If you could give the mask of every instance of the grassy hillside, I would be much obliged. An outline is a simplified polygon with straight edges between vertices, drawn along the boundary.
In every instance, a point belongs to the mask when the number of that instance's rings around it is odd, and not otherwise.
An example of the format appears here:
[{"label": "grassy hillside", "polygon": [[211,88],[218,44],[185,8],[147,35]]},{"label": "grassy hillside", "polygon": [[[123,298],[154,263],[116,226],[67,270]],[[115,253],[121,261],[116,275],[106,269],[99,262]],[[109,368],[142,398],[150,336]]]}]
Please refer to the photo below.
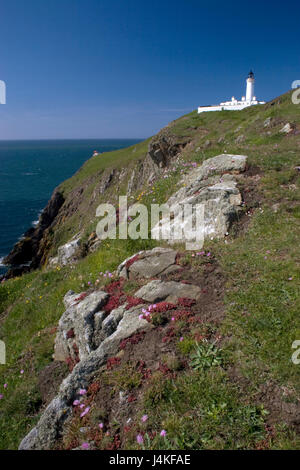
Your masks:
[{"label": "grassy hillside", "polygon": [[[152,376],[146,393],[142,393],[135,410],[137,418],[146,413],[149,417],[144,431],[166,429],[168,438],[157,437],[144,443],[147,448],[195,449],[200,448],[299,448],[300,416],[300,366],[291,362],[293,340],[300,340],[299,293],[299,215],[300,145],[300,107],[292,104],[290,92],[268,104],[239,111],[225,111],[198,115],[195,111],[171,123],[166,130],[181,141],[186,138],[190,141],[181,152],[181,164],[151,186],[146,184],[133,197],[147,204],[164,201],[177,187],[180,174],[187,170],[189,162],[200,163],[209,157],[226,152],[248,155],[249,169],[240,184],[245,202],[244,214],[225,240],[205,242],[204,250],[212,254],[212,264],[216,263],[224,281],[222,291],[222,314],[195,331],[183,325],[176,331],[177,338],[184,330],[184,341],[173,343],[179,359],[189,365],[183,368],[169,367],[175,374]],[[115,240],[103,243],[95,253],[90,253],[73,267],[38,270],[0,284],[0,338],[6,342],[8,364],[0,366],[0,443],[0,449],[16,449],[20,441],[37,420],[45,404],[41,380],[52,363],[53,346],[56,325],[64,310],[62,299],[68,289],[79,292],[96,287],[100,272],[111,271],[128,256],[140,250],[154,246],[154,241]],[[71,178],[59,187],[66,198],[84,187],[84,196],[78,208],[53,235],[53,254],[59,244],[78,231],[79,225],[89,235],[95,226],[94,210],[84,210],[97,182],[96,176],[108,168],[133,168],[146,157],[148,140],[131,148],[108,153],[100,158],[93,157]],[[203,366],[205,353],[195,341],[198,337],[222,338],[220,350],[213,350],[217,365]],[[204,260],[189,253],[182,253],[185,265],[202,275]],[[121,440],[124,448],[138,448],[133,429]],[[114,392],[128,386],[142,390],[140,381],[122,384],[114,379]],[[110,199],[121,187],[112,186],[93,203]],[[199,353],[200,369],[189,366],[194,349]],[[62,366],[52,378],[55,387],[67,371]],[[294,130],[288,135],[279,132],[288,121]]]}]

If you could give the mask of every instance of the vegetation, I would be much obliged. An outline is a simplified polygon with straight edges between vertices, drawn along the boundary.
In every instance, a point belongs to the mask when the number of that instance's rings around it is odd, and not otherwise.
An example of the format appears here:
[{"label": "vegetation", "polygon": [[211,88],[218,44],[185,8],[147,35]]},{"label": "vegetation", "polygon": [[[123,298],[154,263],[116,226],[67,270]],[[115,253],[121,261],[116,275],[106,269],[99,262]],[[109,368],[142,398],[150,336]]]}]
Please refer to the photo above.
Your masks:
[{"label": "vegetation", "polygon": [[[271,103],[237,112],[227,111],[199,115],[194,112],[171,123],[168,130],[180,139],[187,137],[192,141],[181,153],[182,162],[176,169],[150,187],[145,182],[145,188],[134,198],[147,204],[164,201],[177,188],[180,175],[189,168],[184,165],[190,162],[200,163],[207,158],[224,152],[247,155],[250,167],[254,170],[251,184],[255,186],[253,199],[249,198],[240,224],[235,225],[226,240],[208,241],[204,247],[220,264],[225,281],[225,315],[220,324],[210,324],[211,331],[222,338],[222,347],[216,346],[210,336],[204,341],[196,340],[192,331],[187,332],[184,325],[178,323],[174,341],[175,366],[170,364],[153,375],[145,388],[141,371],[117,369],[106,374],[108,383],[115,390],[140,390],[140,398],[135,406],[137,416],[148,415],[144,422],[136,418],[132,427],[124,434],[120,431],[121,423],[113,423],[109,429],[112,436],[122,434],[122,448],[183,449],[251,449],[257,448],[296,449],[300,445],[298,428],[286,424],[285,416],[274,411],[274,404],[299,406],[300,366],[291,362],[293,340],[300,339],[299,294],[299,182],[300,108],[291,103],[290,92]],[[0,337],[7,345],[7,364],[0,367],[0,449],[16,449],[20,441],[37,420],[41,411],[39,375],[52,360],[55,327],[64,310],[62,299],[69,288],[81,293],[105,282],[98,273],[114,270],[121,261],[140,250],[156,246],[153,241],[112,240],[103,243],[99,249],[79,261],[75,267],[60,267],[51,270],[41,269],[0,284]],[[109,153],[98,159],[93,157],[70,179],[60,186],[65,195],[86,184],[86,198],[93,192],[95,182],[94,175],[107,168],[129,166],[146,155],[148,140],[131,148]],[[61,242],[66,241],[81,217],[88,235],[95,225],[91,212],[79,212],[69,219],[58,234],[53,235],[55,249]],[[183,253],[180,263],[201,272],[207,261],[203,258],[194,259],[190,253]],[[81,424],[77,417],[65,443],[66,448],[73,443]],[[101,448],[109,448],[115,441],[100,432],[96,440]],[[289,121],[297,131],[285,136],[279,131]],[[247,200],[249,179],[239,184]],[[132,293],[137,286],[130,282],[123,290]],[[179,370],[184,360],[191,365]],[[272,425],[267,421],[273,412]],[[109,198],[113,187],[104,197]],[[269,117],[271,124],[265,125]]]}]

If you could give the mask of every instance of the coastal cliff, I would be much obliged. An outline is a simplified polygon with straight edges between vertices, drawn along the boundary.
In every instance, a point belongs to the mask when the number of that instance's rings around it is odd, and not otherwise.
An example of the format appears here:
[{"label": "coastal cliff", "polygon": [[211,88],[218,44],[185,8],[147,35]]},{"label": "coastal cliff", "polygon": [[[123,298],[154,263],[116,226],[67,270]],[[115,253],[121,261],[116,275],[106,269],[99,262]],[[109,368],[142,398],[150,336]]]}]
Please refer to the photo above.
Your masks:
[{"label": "coastal cliff", "polygon": [[[29,230],[8,256],[5,262],[11,265],[10,278],[0,283],[0,338],[6,342],[7,364],[0,369],[0,382],[7,385],[0,401],[0,447],[7,449],[140,449],[260,449],[297,448],[300,430],[299,367],[291,361],[293,342],[299,338],[299,273],[298,269],[300,174],[300,112],[288,93],[267,104],[238,111],[186,115],[171,123],[152,138],[128,148],[93,157],[71,178],[56,188],[36,227]],[[152,203],[184,204],[188,200],[205,203],[204,248],[190,252],[184,245],[152,240],[98,240],[96,233],[96,209],[103,201],[118,206],[118,195],[127,195],[129,203],[142,202],[149,210]]]}]

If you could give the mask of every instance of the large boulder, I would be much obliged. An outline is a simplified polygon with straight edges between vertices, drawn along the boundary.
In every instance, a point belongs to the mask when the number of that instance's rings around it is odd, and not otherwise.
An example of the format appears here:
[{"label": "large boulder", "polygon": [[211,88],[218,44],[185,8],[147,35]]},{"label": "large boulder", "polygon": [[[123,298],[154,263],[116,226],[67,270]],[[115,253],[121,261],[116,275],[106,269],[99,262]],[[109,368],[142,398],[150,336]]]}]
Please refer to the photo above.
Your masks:
[{"label": "large boulder", "polygon": [[177,252],[169,248],[157,247],[151,250],[143,251],[125,260],[118,268],[117,272],[121,277],[133,279],[142,278],[146,279],[155,277],[159,275],[168,273],[168,272],[180,269],[176,264],[176,260]]},{"label": "large boulder", "polygon": [[144,286],[135,293],[135,296],[149,302],[153,303],[162,301],[175,302],[180,298],[185,297],[185,298],[196,299],[201,295],[201,289],[197,286],[190,284],[186,284],[179,282],[173,281],[169,281],[153,280]]}]

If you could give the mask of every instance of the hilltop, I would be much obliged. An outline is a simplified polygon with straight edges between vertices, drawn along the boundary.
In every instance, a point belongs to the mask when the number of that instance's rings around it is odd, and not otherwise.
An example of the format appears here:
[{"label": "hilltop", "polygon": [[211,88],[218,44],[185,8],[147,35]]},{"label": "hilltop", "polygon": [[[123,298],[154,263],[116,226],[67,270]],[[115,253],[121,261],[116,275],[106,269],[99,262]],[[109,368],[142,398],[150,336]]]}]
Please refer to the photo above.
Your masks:
[{"label": "hilltop", "polygon": [[[161,449],[292,449],[299,448],[300,415],[299,382],[300,367],[291,361],[293,341],[300,339],[299,300],[299,229],[300,107],[291,103],[291,94],[287,93],[264,105],[241,110],[199,114],[195,111],[172,122],[155,136],[129,148],[93,157],[84,164],[74,176],[56,188],[36,228],[29,231],[6,258],[8,262],[16,265],[32,263],[29,272],[15,267],[9,274],[13,277],[0,284],[0,338],[6,342],[8,361],[0,370],[1,384],[7,383],[0,405],[0,448],[17,448],[24,437],[46,415],[44,411],[54,398],[59,396],[56,409],[61,411],[59,425],[46,435],[42,433],[32,447],[67,449],[76,448],[87,442],[92,449],[133,449],[142,446],[135,438],[142,435],[144,448]],[[95,234],[97,206],[102,202],[117,204],[119,195],[127,194],[130,201],[164,203],[181,189],[184,178],[188,187],[205,160],[221,155],[246,156],[246,164],[237,171],[227,166],[214,176],[233,182],[241,201],[234,217],[228,220],[228,233],[206,241],[201,253],[187,252],[183,244],[170,248],[153,240],[111,240],[99,243]],[[104,312],[98,337],[93,337],[89,344],[77,318],[89,309],[93,314],[101,308]],[[139,267],[157,253],[166,254],[169,263],[159,272],[146,273],[150,265]],[[146,288],[149,282],[163,283],[164,293],[152,298]],[[82,418],[72,401],[76,398],[90,408]],[[57,354],[66,346],[60,335],[79,350]],[[139,318],[141,306],[151,313],[151,322]],[[106,350],[103,344],[112,335],[118,339]],[[104,321],[109,318],[112,311],[115,319],[103,330]],[[88,393],[78,398],[79,388],[84,387]],[[215,180],[204,180],[204,186],[217,184]],[[184,286],[184,293],[174,294],[178,286]],[[101,347],[104,353],[100,362],[97,352]],[[62,401],[65,407],[66,423],[62,417]],[[147,287],[151,294],[159,284]],[[132,312],[135,322],[126,323]],[[168,434],[160,436],[161,429]]]}]

